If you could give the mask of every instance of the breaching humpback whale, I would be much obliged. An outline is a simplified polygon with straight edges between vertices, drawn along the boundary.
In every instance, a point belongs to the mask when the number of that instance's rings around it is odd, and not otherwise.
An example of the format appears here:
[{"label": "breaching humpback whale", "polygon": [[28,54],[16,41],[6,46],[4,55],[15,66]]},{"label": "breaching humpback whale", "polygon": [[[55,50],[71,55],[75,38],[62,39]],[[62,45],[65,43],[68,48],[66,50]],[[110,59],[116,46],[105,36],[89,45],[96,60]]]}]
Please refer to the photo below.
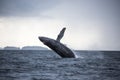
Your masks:
[{"label": "breaching humpback whale", "polygon": [[67,28],[63,28],[60,32],[56,40],[50,38],[44,37],[38,37],[40,41],[46,45],[47,46],[54,51],[63,58],[75,58],[75,54],[73,53],[71,49],[70,49],[60,42],[60,41],[64,35],[64,33],[66,29]]}]

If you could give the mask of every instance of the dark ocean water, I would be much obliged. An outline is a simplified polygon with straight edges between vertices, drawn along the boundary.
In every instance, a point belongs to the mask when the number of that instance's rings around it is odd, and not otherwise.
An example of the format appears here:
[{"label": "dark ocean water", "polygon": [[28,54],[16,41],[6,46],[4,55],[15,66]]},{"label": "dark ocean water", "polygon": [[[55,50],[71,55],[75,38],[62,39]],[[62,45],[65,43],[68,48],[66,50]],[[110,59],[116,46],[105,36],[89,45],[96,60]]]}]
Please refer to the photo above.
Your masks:
[{"label": "dark ocean water", "polygon": [[0,54],[0,80],[120,80],[120,51],[76,51],[78,58],[60,58],[57,54],[52,51],[2,51],[1,49]]}]

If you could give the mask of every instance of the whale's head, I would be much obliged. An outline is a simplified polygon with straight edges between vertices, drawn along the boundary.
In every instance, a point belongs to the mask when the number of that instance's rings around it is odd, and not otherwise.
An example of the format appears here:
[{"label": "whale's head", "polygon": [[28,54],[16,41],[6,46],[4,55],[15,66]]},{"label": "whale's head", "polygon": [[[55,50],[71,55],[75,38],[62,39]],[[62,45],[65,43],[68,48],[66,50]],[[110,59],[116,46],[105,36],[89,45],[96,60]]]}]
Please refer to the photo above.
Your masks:
[{"label": "whale's head", "polygon": [[45,37],[38,37],[41,42],[45,44],[49,42],[49,38]]},{"label": "whale's head", "polygon": [[38,37],[41,42],[46,45],[50,47],[56,47],[56,44],[59,43],[59,42],[53,39],[45,37]]}]

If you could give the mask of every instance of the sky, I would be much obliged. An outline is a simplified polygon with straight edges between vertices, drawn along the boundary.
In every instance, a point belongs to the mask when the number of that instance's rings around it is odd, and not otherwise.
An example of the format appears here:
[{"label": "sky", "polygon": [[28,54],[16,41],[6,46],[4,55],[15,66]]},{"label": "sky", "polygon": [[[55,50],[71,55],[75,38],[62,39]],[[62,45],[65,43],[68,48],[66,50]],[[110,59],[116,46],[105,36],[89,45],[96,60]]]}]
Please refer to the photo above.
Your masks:
[{"label": "sky", "polygon": [[26,46],[40,46],[47,47],[41,43],[38,38],[38,36],[44,36],[55,39],[57,38],[57,36],[62,28],[65,27],[67,28],[63,38],[62,38],[61,42],[65,44],[69,47],[73,49],[86,50],[120,50],[120,0],[0,0],[0,45],[1,47],[10,46],[15,46],[19,47]]}]

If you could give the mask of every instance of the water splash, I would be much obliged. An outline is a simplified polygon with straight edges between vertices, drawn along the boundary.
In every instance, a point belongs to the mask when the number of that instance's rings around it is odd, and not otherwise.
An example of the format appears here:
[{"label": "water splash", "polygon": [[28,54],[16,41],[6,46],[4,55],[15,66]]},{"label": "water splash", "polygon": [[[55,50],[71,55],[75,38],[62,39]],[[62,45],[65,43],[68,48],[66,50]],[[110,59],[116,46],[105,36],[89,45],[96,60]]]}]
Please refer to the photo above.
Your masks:
[{"label": "water splash", "polygon": [[78,56],[79,52],[77,52],[73,49],[71,49],[75,56],[75,58],[83,58],[85,57],[79,55]]}]

